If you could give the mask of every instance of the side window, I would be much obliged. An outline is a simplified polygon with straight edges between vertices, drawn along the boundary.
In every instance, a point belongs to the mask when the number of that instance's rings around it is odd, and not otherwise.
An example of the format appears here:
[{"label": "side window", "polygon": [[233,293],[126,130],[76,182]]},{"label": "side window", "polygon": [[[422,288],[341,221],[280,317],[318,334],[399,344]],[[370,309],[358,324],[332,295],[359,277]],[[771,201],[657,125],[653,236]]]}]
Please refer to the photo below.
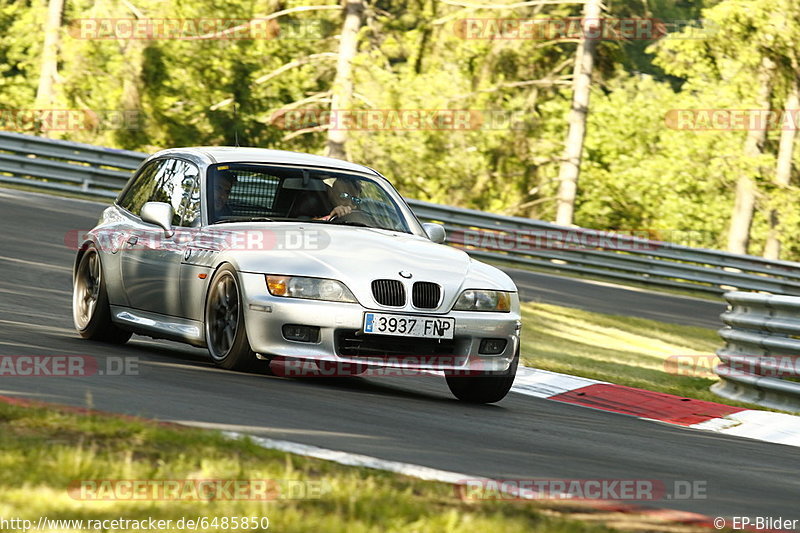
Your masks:
[{"label": "side window", "polygon": [[[167,159],[154,176],[155,187],[148,201],[169,203],[173,209],[172,225],[177,226],[186,225],[194,221],[196,217],[189,216],[189,211],[193,208],[191,199],[198,177],[198,170],[194,165],[179,159]],[[199,215],[199,205],[194,209]]]},{"label": "side window", "polygon": [[211,166],[208,171],[208,180],[206,184],[210,223],[237,218],[285,216],[285,209],[277,211],[275,205],[281,179],[280,175],[275,175],[270,169],[266,169],[256,166],[236,165],[226,165]]},{"label": "side window", "polygon": [[142,206],[148,201],[152,194],[156,183],[154,177],[160,167],[164,164],[164,160],[159,160],[148,163],[135,178],[133,182],[123,195],[118,202],[119,205],[133,214],[139,216]]},{"label": "side window", "polygon": [[201,224],[200,187],[199,170],[193,165],[189,164],[183,178],[184,193],[186,197],[183,205],[181,226],[196,227]]}]

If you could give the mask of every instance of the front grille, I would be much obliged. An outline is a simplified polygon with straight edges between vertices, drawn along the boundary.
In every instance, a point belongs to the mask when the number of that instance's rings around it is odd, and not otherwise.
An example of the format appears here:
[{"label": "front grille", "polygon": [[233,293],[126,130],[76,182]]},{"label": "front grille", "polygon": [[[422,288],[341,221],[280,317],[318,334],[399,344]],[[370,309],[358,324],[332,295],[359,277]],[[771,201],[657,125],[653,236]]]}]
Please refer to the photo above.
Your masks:
[{"label": "front grille", "polygon": [[336,353],[341,356],[386,357],[393,357],[412,356],[417,357],[443,355],[453,355],[456,349],[455,339],[430,339],[376,335],[365,335],[356,330],[338,330],[335,335]]},{"label": "front grille", "polygon": [[405,289],[402,283],[398,280],[380,279],[373,281],[371,285],[374,298],[380,304],[385,306],[400,307],[404,306],[405,302]]},{"label": "front grille", "polygon": [[412,295],[412,300],[414,307],[422,309],[433,309],[437,307],[439,302],[441,289],[439,285],[431,282],[417,282],[413,284]]}]

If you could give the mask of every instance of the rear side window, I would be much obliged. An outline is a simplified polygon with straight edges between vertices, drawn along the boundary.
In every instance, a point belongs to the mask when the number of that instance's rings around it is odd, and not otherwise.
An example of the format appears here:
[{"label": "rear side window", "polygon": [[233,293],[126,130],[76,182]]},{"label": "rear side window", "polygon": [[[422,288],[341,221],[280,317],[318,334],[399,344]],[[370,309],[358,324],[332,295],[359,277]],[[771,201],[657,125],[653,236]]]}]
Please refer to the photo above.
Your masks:
[{"label": "rear side window", "polygon": [[135,176],[132,183],[126,190],[118,201],[118,205],[135,215],[139,216],[143,205],[150,200],[156,186],[155,176],[161,167],[166,162],[163,160],[157,160],[149,163]]},{"label": "rear side window", "polygon": [[281,177],[267,168],[250,167],[237,165],[220,165],[211,170],[208,188],[211,218],[215,221],[234,218],[267,216],[272,217],[280,214],[276,210]]}]

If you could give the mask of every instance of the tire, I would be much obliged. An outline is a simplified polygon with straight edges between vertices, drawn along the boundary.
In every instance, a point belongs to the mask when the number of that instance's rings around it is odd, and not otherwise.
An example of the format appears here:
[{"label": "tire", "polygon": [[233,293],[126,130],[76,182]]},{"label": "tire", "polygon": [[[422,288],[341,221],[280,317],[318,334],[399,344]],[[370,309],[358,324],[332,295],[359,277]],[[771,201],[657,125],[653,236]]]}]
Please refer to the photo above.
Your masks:
[{"label": "tire", "polygon": [[505,397],[513,385],[519,361],[519,347],[507,370],[499,372],[481,372],[477,375],[462,376],[445,374],[448,386],[455,397],[462,401],[481,404],[498,402]]},{"label": "tire", "polygon": [[228,264],[219,269],[210,283],[206,299],[204,324],[206,343],[211,360],[215,365],[225,369],[241,371],[252,371],[261,366],[250,346],[246,331],[241,293],[235,270]]},{"label": "tire", "polygon": [[93,245],[89,245],[81,257],[73,279],[73,295],[72,304],[74,325],[81,338],[117,344],[123,344],[129,340],[132,333],[118,327],[112,322],[103,270],[98,251]]}]

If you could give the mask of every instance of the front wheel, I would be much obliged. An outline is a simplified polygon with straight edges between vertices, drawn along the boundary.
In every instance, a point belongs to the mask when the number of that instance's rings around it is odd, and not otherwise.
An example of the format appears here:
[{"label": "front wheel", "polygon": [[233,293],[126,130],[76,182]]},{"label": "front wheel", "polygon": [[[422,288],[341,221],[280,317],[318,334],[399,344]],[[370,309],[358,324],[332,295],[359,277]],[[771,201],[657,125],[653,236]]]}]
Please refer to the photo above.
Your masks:
[{"label": "front wheel", "polygon": [[220,268],[212,280],[208,292],[205,309],[205,330],[206,342],[210,357],[215,365],[226,369],[242,371],[252,371],[258,366],[258,360],[250,346],[245,329],[244,312],[241,294],[235,270],[231,266],[227,265]]},{"label": "front wheel", "polygon": [[74,325],[80,336],[87,339],[101,341],[116,344],[123,344],[129,340],[132,333],[116,326],[112,321],[105,281],[98,251],[94,246],[90,245],[83,253],[74,275],[72,304]]},{"label": "front wheel", "polygon": [[449,388],[457,399],[471,403],[492,403],[502,400],[507,394],[513,385],[519,361],[519,347],[507,370],[499,372],[486,371],[466,376],[461,376],[457,374],[446,374],[446,380]]}]

